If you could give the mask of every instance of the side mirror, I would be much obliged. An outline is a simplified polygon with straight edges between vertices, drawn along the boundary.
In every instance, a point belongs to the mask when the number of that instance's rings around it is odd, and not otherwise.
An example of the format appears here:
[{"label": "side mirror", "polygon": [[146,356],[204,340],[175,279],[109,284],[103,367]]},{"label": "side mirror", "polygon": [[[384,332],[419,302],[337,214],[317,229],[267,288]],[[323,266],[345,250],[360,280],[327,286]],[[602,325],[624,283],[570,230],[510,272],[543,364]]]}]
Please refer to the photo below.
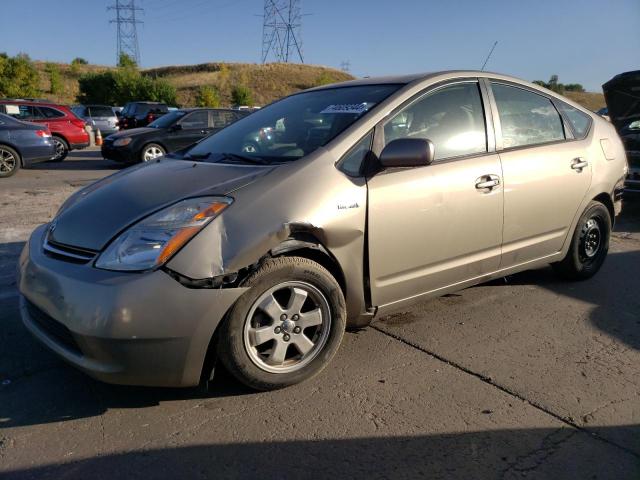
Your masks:
[{"label": "side mirror", "polygon": [[394,140],[387,144],[380,154],[379,159],[380,164],[385,168],[396,167],[414,167],[431,165],[434,159],[435,151],[434,145],[429,139],[413,138],[403,138]]},{"label": "side mirror", "polygon": [[183,130],[183,125],[178,123],[171,126],[170,131],[175,132],[173,131],[178,131]]}]

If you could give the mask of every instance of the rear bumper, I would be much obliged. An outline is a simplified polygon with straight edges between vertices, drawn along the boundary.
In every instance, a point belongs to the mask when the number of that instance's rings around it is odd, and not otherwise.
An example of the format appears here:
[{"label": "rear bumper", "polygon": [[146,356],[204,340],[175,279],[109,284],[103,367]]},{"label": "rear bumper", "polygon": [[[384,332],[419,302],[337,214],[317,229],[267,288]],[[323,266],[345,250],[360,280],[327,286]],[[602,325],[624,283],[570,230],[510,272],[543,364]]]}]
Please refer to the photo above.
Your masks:
[{"label": "rear bumper", "polygon": [[48,142],[50,143],[40,146],[34,146],[22,149],[21,153],[23,162],[25,167],[28,167],[34,164],[50,160],[55,154],[55,147],[52,142]]},{"label": "rear bumper", "polygon": [[85,141],[78,143],[71,143],[69,144],[70,150],[77,150],[86,148],[90,146],[90,140]]},{"label": "rear bumper", "polygon": [[95,378],[110,383],[153,386],[192,386],[198,384],[208,346],[216,328],[230,307],[246,289],[188,289],[161,271],[142,273],[125,273],[102,271],[88,264],[73,263],[51,257],[45,254],[41,246],[46,225],[35,229],[19,260],[18,283],[21,295],[20,310],[23,323],[36,338],[64,360]]}]

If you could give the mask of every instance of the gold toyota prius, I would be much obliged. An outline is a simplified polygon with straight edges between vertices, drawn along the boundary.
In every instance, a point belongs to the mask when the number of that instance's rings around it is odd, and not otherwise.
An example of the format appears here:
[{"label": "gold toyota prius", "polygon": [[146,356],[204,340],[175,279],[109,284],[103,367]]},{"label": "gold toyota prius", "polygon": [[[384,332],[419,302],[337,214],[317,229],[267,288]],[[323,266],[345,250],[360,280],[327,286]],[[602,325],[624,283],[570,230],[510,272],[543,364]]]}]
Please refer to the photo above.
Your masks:
[{"label": "gold toyota prius", "polygon": [[208,382],[218,360],[245,385],[262,390],[285,387],[312,377],[328,364],[338,348],[346,327],[364,327],[373,319],[416,302],[527,269],[550,264],[568,280],[586,280],[597,272],[606,258],[613,221],[619,212],[627,163],[623,146],[611,124],[571,101],[534,84],[503,75],[473,71],[452,71],[408,76],[365,79],[311,89],[281,99],[180,152],[121,171],[75,193],[62,206],[52,222],[35,229],[20,258],[18,277],[23,322],[37,339],[74,366],[107,383],[189,387]]}]

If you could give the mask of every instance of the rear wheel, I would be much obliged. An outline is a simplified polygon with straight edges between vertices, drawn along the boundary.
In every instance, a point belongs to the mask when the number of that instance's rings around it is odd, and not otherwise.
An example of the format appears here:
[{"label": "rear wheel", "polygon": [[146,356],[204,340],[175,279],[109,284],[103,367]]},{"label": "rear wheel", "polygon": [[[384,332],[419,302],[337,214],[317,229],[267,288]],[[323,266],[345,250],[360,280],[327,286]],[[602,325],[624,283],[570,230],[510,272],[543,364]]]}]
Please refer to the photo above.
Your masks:
[{"label": "rear wheel", "polygon": [[265,261],[261,267],[242,284],[249,289],[234,305],[221,327],[218,338],[219,357],[229,372],[249,387],[260,390],[271,390],[295,384],[314,376],[327,365],[339,347],[346,326],[346,310],[344,298],[339,285],[329,272],[317,263],[301,257],[283,257]]},{"label": "rear wheel", "polygon": [[15,150],[9,147],[4,145],[0,145],[0,178],[3,178],[11,176],[17,172],[20,169],[21,163],[19,155]]},{"label": "rear wheel", "polygon": [[62,138],[57,136],[53,136],[53,141],[55,148],[55,152],[54,157],[52,157],[50,161],[56,162],[60,162],[64,160],[67,156],[69,152],[69,146],[67,142]]},{"label": "rear wheel", "polygon": [[581,280],[591,278],[601,267],[608,252],[611,229],[611,217],[608,209],[600,202],[592,201],[588,206],[578,222],[567,254],[563,260],[553,265],[554,269],[563,277],[573,280]]},{"label": "rear wheel", "polygon": [[165,155],[166,153],[165,149],[161,146],[155,143],[151,143],[144,146],[141,153],[141,162],[148,162]]}]

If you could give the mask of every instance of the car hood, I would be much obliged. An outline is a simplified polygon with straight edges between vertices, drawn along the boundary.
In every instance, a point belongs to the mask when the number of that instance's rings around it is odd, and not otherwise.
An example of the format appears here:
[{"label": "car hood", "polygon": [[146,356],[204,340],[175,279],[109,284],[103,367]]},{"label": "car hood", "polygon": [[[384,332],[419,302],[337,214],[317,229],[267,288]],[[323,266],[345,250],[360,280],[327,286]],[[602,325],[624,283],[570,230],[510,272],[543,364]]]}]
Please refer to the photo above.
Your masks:
[{"label": "car hood", "polygon": [[115,139],[127,137],[134,137],[142,135],[153,132],[158,132],[164,129],[144,127],[140,128],[136,128],[125,130],[120,131],[109,136],[109,138]]},{"label": "car hood", "polygon": [[276,167],[211,163],[164,159],[159,161],[130,168],[103,179],[77,192],[67,200],[52,223],[50,239],[57,243],[95,251],[102,250],[112,238],[131,225],[159,209],[188,197],[211,195],[227,195],[253,182],[260,177],[270,172]]}]

